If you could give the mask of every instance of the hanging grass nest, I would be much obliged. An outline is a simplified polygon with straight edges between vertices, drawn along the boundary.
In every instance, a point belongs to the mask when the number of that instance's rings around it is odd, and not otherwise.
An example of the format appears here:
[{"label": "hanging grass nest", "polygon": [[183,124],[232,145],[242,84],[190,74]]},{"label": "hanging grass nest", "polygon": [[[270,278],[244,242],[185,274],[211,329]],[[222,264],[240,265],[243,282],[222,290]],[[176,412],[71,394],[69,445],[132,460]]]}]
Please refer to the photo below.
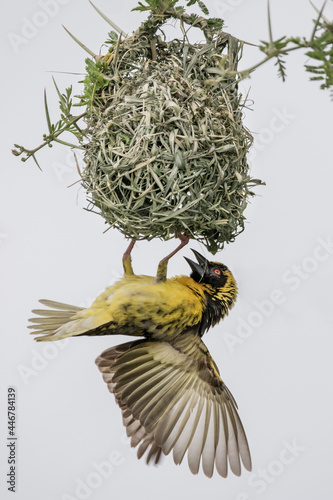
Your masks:
[{"label": "hanging grass nest", "polygon": [[[252,187],[261,182],[250,177],[247,156],[253,138],[242,122],[242,102],[237,90],[236,72],[240,46],[238,40],[220,31],[216,33],[202,17],[195,23],[204,33],[207,42],[200,44],[190,44],[186,39],[167,42],[156,34],[162,23],[146,23],[130,38],[114,40],[110,51],[93,66],[88,64],[84,98],[89,100],[88,128],[89,142],[86,146],[85,158],[86,166],[82,176],[83,185],[91,196],[92,210],[97,207],[107,223],[121,231],[125,236],[138,239],[171,238],[179,231],[188,234],[205,245],[212,254],[222,248],[224,243],[232,241],[244,228],[244,213]],[[186,16],[186,22],[191,23],[190,16]]]},{"label": "hanging grass nest", "polygon": [[[243,43],[222,31],[223,21],[186,14],[185,9],[176,5],[179,0],[145,0],[146,6],[142,2],[133,10],[150,11],[149,17],[132,36],[128,37],[90,1],[95,10],[119,33],[111,32],[106,43],[111,47],[105,56],[97,56],[68,32],[94,59],[87,59],[87,74],[84,80],[85,88],[78,105],[87,106],[81,115],[72,115],[72,86],[62,95],[55,83],[62,117],[52,124],[45,94],[44,99],[48,131],[43,137],[43,143],[32,149],[16,144],[12,152],[26,162],[31,156],[39,167],[36,154],[41,148],[58,143],[74,148],[83,149],[86,166],[81,176],[89,197],[89,210],[99,212],[110,226],[120,230],[126,237],[149,240],[153,238],[169,239],[182,232],[200,241],[213,253],[222,248],[225,242],[233,241],[244,228],[244,211],[253,187],[265,183],[250,177],[246,158],[253,138],[242,122],[242,114],[245,103],[238,91],[238,80],[248,76],[257,68],[274,57],[280,77],[285,80],[285,67],[283,56],[296,49],[306,49],[306,55],[318,63],[304,66],[312,75],[311,80],[319,80],[321,89],[331,89],[333,85],[332,63],[332,23],[317,8],[318,16],[310,39],[302,37],[282,37],[274,43],[271,32],[271,20],[269,15],[270,42],[263,41],[258,47],[265,55],[264,59],[246,70],[237,71]],[[178,20],[183,37],[167,43],[162,28],[171,18]],[[200,29],[205,39],[203,43],[189,43],[187,25]],[[60,135],[68,132],[76,137],[80,145],[61,140]],[[207,16],[208,12],[202,0],[186,0],[187,6],[197,4]],[[85,120],[86,128],[79,126],[80,121]]]}]

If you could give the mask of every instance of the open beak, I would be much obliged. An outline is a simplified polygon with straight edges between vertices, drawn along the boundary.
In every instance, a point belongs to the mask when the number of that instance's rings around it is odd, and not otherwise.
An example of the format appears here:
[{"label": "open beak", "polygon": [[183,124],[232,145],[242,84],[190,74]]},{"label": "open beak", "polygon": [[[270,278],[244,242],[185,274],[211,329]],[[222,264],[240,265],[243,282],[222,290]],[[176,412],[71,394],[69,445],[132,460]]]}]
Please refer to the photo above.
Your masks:
[{"label": "open beak", "polygon": [[201,255],[200,253],[193,249],[191,249],[195,256],[198,262],[199,263],[197,263],[186,257],[184,257],[190,266],[194,274],[195,273],[199,279],[198,281],[202,279],[204,275],[208,268],[209,262],[206,258]]}]

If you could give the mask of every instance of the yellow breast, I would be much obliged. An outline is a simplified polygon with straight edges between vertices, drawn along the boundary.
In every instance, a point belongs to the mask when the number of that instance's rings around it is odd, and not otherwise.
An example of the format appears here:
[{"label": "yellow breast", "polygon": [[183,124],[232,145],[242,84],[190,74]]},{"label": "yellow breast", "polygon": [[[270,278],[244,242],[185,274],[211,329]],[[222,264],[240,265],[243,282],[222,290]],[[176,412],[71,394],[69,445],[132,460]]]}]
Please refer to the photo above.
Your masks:
[{"label": "yellow breast", "polygon": [[94,317],[94,326],[97,327],[110,322],[114,322],[120,326],[133,330],[133,335],[142,335],[142,331],[155,338],[169,337],[181,332],[186,328],[195,325],[200,322],[205,302],[204,293],[194,280],[186,276],[181,276],[156,283],[155,277],[130,275],[125,277],[99,295],[90,308],[84,311],[85,317]]}]

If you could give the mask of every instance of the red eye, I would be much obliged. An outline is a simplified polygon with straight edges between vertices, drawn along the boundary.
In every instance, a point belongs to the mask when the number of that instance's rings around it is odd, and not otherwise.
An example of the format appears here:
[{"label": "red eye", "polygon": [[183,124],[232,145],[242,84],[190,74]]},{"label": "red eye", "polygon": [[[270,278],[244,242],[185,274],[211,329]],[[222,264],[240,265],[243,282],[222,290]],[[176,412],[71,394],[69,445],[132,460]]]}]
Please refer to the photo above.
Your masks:
[{"label": "red eye", "polygon": [[220,275],[221,273],[222,272],[218,269],[215,269],[214,272],[215,274]]}]

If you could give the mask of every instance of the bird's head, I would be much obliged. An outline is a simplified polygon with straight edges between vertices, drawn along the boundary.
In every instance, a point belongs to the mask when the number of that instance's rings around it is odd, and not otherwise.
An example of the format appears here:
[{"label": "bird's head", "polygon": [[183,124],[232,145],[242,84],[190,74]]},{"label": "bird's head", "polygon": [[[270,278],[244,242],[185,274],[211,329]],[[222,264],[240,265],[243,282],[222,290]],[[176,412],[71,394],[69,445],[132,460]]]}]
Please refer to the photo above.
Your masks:
[{"label": "bird's head", "polygon": [[218,323],[229,311],[234,304],[237,296],[237,284],[233,275],[227,267],[221,263],[209,261],[195,250],[192,250],[197,260],[197,263],[186,257],[185,258],[192,270],[190,277],[199,285],[204,292],[206,299],[206,310],[204,315],[202,327],[204,331]]}]

